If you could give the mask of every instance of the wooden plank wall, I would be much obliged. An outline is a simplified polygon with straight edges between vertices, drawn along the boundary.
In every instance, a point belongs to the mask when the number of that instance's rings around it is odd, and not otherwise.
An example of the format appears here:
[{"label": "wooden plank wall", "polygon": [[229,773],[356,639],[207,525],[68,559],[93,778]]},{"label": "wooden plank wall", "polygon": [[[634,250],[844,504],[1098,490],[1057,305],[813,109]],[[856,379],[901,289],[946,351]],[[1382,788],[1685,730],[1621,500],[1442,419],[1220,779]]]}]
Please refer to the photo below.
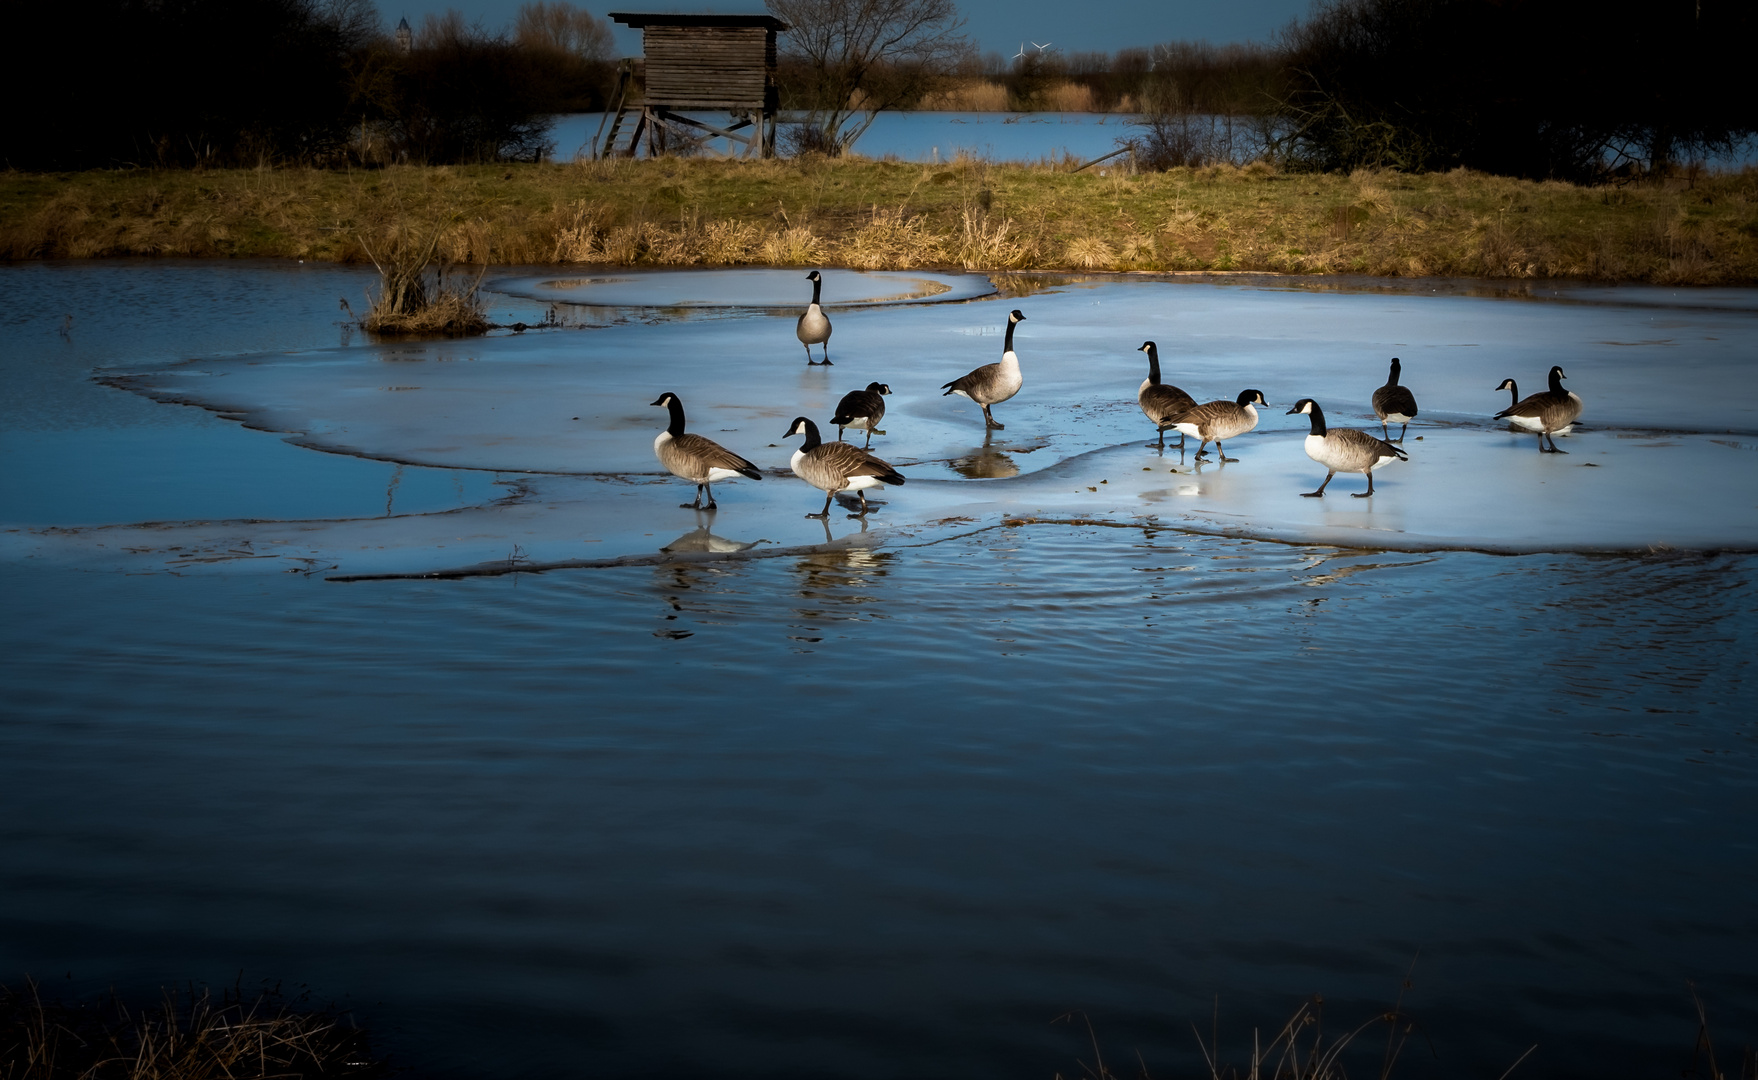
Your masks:
[{"label": "wooden plank wall", "polygon": [[648,26],[644,31],[645,75],[645,100],[651,105],[680,108],[733,109],[764,109],[776,61],[775,33],[760,27],[698,27]]}]

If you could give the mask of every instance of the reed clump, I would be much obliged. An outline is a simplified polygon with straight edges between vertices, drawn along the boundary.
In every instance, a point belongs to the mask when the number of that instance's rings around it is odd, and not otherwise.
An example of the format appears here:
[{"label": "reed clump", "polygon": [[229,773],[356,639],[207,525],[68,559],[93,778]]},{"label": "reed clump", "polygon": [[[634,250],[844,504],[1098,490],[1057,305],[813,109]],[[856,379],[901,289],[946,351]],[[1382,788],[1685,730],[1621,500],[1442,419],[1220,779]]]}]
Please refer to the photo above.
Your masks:
[{"label": "reed clump", "polygon": [[113,995],[91,1003],[70,1004],[45,1000],[36,984],[27,980],[23,988],[0,987],[0,1078],[7,1080],[267,1080],[298,1076],[373,1078],[389,1075],[387,1063],[373,1056],[367,1034],[336,1011],[305,1009],[270,990],[252,995],[235,988],[215,997],[207,989],[167,990],[155,1005],[136,1009]]},{"label": "reed clump", "polygon": [[[370,297],[369,311],[360,324],[368,331],[381,334],[440,334],[455,336],[482,333],[491,327],[479,297],[481,269],[471,278],[447,284],[444,263],[437,258],[445,226],[430,229],[425,238],[404,224],[389,228],[376,245],[363,235],[360,244],[382,276],[377,294]],[[427,279],[430,268],[434,276],[431,287]]]},{"label": "reed clump", "polygon": [[[865,268],[961,267],[976,270],[1052,270],[1449,276],[1728,285],[1758,282],[1758,172],[1671,175],[1613,187],[1513,179],[1464,170],[1415,174],[1365,169],[1349,173],[1287,172],[1265,161],[1203,164],[1135,174],[1125,158],[1077,171],[1078,160],[1003,165],[969,157],[933,164],[809,156],[764,162],[665,158],[558,165],[402,166],[349,174],[315,170],[116,171],[63,174],[0,173],[0,259],[139,256],[274,257],[376,263],[387,275],[387,300],[417,285],[432,289],[440,267],[569,263],[623,266],[838,265]],[[468,313],[470,290],[459,287],[456,311],[435,314],[443,326]]]}]

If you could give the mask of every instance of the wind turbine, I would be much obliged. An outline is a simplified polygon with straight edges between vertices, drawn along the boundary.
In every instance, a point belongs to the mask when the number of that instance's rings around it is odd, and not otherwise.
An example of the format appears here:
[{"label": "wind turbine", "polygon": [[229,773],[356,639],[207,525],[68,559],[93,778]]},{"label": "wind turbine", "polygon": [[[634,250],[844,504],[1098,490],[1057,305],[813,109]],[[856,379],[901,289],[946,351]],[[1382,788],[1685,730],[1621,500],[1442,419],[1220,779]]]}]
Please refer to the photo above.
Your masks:
[{"label": "wind turbine", "polygon": [[1020,44],[1019,51],[1010,59],[1017,59],[1015,60],[1023,59],[1028,55],[1024,53],[1024,44],[1022,41]]},{"label": "wind turbine", "polygon": [[1040,45],[1034,41],[1032,43],[1039,52],[1041,54],[1054,43],[1045,43]]}]

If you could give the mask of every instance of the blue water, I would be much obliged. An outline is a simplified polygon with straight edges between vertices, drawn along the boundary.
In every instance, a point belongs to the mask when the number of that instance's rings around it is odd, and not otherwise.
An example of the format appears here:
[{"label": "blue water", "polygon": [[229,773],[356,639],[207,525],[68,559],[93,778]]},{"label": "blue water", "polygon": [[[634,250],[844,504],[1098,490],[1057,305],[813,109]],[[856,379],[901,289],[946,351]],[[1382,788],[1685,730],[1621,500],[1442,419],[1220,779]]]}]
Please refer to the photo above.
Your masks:
[{"label": "blue water", "polygon": [[[269,977],[344,1000],[396,1058],[422,1076],[1071,1076],[1092,1056],[1084,1026],[1053,1022],[1083,1009],[1113,1068],[1193,1076],[1218,1002],[1222,1058],[1236,1067],[1311,994],[1323,994],[1327,1033],[1350,1030],[1396,1001],[1423,1025],[1396,1076],[1494,1077],[1536,1043],[1519,1076],[1662,1075],[1686,1062],[1698,1028],[1686,980],[1704,996],[1725,1067],[1758,1038],[1758,720],[1749,705],[1758,648],[1758,556],[1674,551],[1638,556],[1389,554],[1074,523],[989,527],[923,546],[467,580],[336,584],[295,572],[125,575],[29,558],[0,564],[0,982],[34,974],[65,995]],[[274,499],[276,459],[287,455],[287,514],[378,499],[387,477],[329,473],[335,461],[395,469],[303,448],[189,407],[155,403],[93,381],[100,368],[185,354],[334,346],[331,293],[352,271],[186,267],[212,307],[255,311],[251,326],[113,325],[79,318],[67,343],[53,321],[9,302],[0,321],[0,364],[28,399],[9,406],[6,448],[67,449],[54,433],[110,432],[60,475],[97,486],[138,458],[174,462],[196,492],[139,497],[220,507]],[[32,287],[93,301],[128,286],[183,297],[177,266],[5,267],[9,299]],[[1355,1075],[1375,1074],[1384,1044],[1377,1028],[1344,1060]]]},{"label": "blue water", "polygon": [[[991,160],[1033,162],[1071,155],[1086,161],[1118,150],[1118,141],[1140,135],[1134,114],[1033,112],[1027,113],[882,112],[854,146],[857,153],[874,158],[893,157],[908,161],[948,161],[960,153]],[[579,152],[597,135],[603,113],[556,116],[550,131],[558,161],[591,156]]]}]

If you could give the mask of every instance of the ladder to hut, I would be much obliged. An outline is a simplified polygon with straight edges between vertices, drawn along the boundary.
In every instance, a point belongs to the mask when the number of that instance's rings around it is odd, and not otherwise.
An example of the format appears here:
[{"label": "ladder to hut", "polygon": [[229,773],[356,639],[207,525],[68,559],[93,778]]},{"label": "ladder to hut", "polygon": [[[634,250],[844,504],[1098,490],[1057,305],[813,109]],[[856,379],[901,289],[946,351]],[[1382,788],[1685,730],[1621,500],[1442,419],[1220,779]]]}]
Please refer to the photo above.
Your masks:
[{"label": "ladder to hut", "polygon": [[620,64],[615,84],[598,132],[592,142],[593,158],[632,157],[637,153],[641,138],[646,132],[649,120],[636,69],[640,61],[626,57]]},{"label": "ladder to hut", "polygon": [[[775,150],[778,98],[776,79],[776,35],[789,25],[769,15],[693,15],[610,12],[613,21],[642,30],[644,59],[623,61],[610,104],[593,144],[594,158],[638,155],[644,146],[649,157],[665,151],[674,134],[699,139],[702,150],[721,157],[773,157]],[[712,122],[685,113],[728,113],[731,120]]]}]

